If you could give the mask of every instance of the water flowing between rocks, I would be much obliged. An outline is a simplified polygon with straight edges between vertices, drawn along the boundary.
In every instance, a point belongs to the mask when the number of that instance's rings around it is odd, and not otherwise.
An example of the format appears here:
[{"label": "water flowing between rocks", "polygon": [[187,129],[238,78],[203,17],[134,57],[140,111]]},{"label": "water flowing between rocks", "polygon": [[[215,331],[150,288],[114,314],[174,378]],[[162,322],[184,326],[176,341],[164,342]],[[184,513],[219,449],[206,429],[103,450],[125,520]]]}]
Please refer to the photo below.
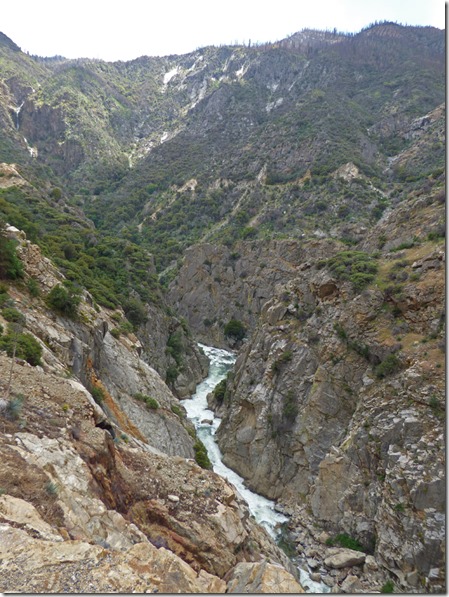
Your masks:
[{"label": "water flowing between rocks", "polygon": [[[251,491],[245,486],[243,478],[223,464],[221,452],[214,438],[216,431],[221,421],[208,407],[207,396],[226,375],[233,365],[236,359],[235,355],[228,351],[199,344],[210,361],[209,373],[206,379],[197,386],[196,392],[191,398],[183,400],[183,405],[186,409],[188,418],[192,421],[195,426],[198,436],[206,447],[214,471],[234,485],[237,490],[247,503],[250,511],[258,523],[264,527],[274,540],[279,537],[280,531],[280,525],[289,520],[286,516],[275,510],[275,502],[257,494]],[[314,593],[322,593],[330,590],[324,584],[312,581],[304,570],[300,569],[300,580],[307,592]]]}]

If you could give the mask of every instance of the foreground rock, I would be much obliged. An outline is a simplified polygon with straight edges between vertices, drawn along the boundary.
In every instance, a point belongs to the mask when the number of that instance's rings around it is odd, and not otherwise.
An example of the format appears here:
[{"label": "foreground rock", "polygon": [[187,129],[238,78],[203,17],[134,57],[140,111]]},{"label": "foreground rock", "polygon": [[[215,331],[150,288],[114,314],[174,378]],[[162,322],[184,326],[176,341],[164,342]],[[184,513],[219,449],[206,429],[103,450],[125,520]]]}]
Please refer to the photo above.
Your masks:
[{"label": "foreground rock", "polygon": [[290,593],[296,594],[304,592],[303,588],[292,576],[281,567],[263,562],[264,563],[242,564],[238,564],[227,576],[227,593],[267,593],[274,594],[281,593],[285,594]]},{"label": "foreground rock", "polygon": [[[0,437],[1,592],[167,592],[223,592],[228,588],[224,578],[238,563],[269,562],[277,565],[294,584],[294,578],[284,568],[294,571],[290,562],[265,531],[255,523],[242,499],[229,484],[217,475],[201,468],[192,460],[166,455],[130,434],[121,434],[117,428],[115,440],[109,430],[97,425],[98,407],[80,384],[23,364],[13,377],[12,396],[27,394],[20,411],[14,418],[3,408],[1,418],[3,432]],[[9,370],[10,359],[0,353],[0,368]],[[272,576],[263,577],[259,585],[267,591]]]},{"label": "foreground rock", "polygon": [[[78,319],[68,319],[50,310],[40,296],[31,299],[22,285],[9,284],[8,299],[23,316],[25,329],[42,348],[42,365],[34,366],[0,352],[0,370],[9,374],[0,376],[0,592],[106,593],[111,592],[216,593],[228,590],[224,578],[238,564],[269,562],[294,573],[293,566],[264,529],[256,524],[243,500],[227,482],[214,473],[198,466],[194,460],[195,429],[185,418],[185,410],[154,368],[140,358],[143,347],[132,333],[122,337],[109,333],[115,320],[108,311],[93,307],[89,295],[82,297]],[[23,237],[20,249],[27,274],[37,281],[43,295],[63,278]],[[198,358],[198,375],[204,364],[204,357]],[[6,328],[7,323],[0,314],[0,323]]]}]

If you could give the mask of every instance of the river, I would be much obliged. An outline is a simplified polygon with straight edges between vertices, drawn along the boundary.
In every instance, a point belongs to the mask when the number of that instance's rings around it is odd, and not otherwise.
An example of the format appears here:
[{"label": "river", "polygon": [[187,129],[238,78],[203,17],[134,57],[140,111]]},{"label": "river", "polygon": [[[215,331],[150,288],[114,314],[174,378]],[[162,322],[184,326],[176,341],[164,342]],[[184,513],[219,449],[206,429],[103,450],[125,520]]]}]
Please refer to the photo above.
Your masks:
[{"label": "river", "polygon": [[[289,520],[286,516],[276,511],[274,502],[249,490],[244,483],[244,479],[223,464],[221,452],[214,438],[217,429],[221,421],[208,407],[207,396],[226,375],[235,362],[236,356],[228,351],[199,344],[210,361],[209,373],[206,379],[197,386],[196,392],[191,398],[183,400],[183,405],[186,409],[188,418],[192,421],[195,426],[198,436],[206,447],[214,471],[234,485],[239,493],[247,503],[250,511],[258,523],[264,527],[273,539],[277,539],[280,533],[280,526]],[[314,593],[328,592],[329,588],[322,584],[312,581],[304,570],[299,569],[301,582],[307,592]],[[212,421],[212,423],[207,423],[203,421]]]}]

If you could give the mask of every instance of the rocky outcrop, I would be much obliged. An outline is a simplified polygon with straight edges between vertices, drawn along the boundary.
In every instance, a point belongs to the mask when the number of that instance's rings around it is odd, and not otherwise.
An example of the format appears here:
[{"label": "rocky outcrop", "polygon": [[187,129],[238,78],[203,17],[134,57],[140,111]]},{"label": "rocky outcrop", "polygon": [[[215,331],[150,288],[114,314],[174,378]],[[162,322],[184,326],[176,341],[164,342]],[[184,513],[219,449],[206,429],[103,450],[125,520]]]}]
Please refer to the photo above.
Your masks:
[{"label": "rocky outcrop", "polygon": [[180,272],[170,286],[168,296],[171,303],[181,315],[185,317],[194,333],[201,341],[222,347],[235,346],[233,339],[224,335],[224,326],[232,319],[242,321],[249,334],[254,329],[263,306],[274,294],[276,285],[285,283],[295,276],[299,267],[306,267],[312,260],[322,258],[336,251],[339,244],[333,241],[318,242],[310,241],[306,244],[293,240],[272,240],[268,242],[258,241],[238,243],[234,249],[207,243],[190,247],[186,252]]},{"label": "rocky outcrop", "polygon": [[138,330],[142,345],[142,358],[150,362],[163,378],[168,378],[171,388],[179,398],[184,398],[193,394],[198,383],[206,376],[208,369],[208,360],[193,340],[189,329],[183,320],[163,313],[161,309],[151,305],[147,305],[147,322]]},{"label": "rocky outcrop", "polygon": [[[43,257],[38,247],[26,240],[24,234],[10,230],[19,241],[18,253],[23,261],[27,278],[37,281],[42,297],[34,297],[31,302],[17,289],[11,287],[11,296],[26,319],[26,327],[40,340],[43,350],[43,366],[45,370],[62,374],[69,370],[90,390],[97,387],[103,394],[102,406],[104,417],[120,427],[129,425],[139,427],[139,435],[154,446],[168,454],[193,457],[193,441],[187,429],[192,426],[185,421],[184,409],[155,369],[150,365],[153,354],[164,353],[169,335],[169,325],[175,325],[183,329],[180,323],[163,315],[153,307],[149,311],[153,328],[152,343],[147,348],[133,333],[113,335],[117,315],[123,319],[123,312],[116,313],[97,307],[88,293],[84,293],[79,309],[79,316],[75,319],[64,317],[48,308],[43,299],[56,284],[63,282],[64,278],[48,259]],[[183,330],[183,376],[178,385],[178,395],[184,396],[194,392],[195,386],[207,373],[207,359]],[[154,364],[160,368],[168,367],[171,358],[168,354]],[[158,408],[151,408],[136,397],[146,396],[153,399]]]},{"label": "rocky outcrop", "polygon": [[[79,383],[22,363],[13,374],[11,397],[24,396],[20,408],[13,412],[4,405],[0,410],[0,417],[4,431],[0,437],[0,515],[2,591],[42,592],[47,591],[151,591],[223,592],[228,588],[224,577],[239,563],[268,561],[280,567],[283,582],[295,585],[291,563],[266,532],[253,521],[244,502],[231,485],[215,474],[199,467],[193,460],[167,455],[138,438],[138,430],[120,420],[122,427],[104,428],[99,419],[102,410]],[[9,370],[10,359],[1,352],[0,363],[2,370]],[[267,589],[273,581],[265,574],[259,585]]]},{"label": "rocky outcrop", "polygon": [[227,592],[240,594],[245,593],[266,593],[275,594],[280,593],[287,594],[291,593],[295,594],[304,593],[304,590],[298,582],[288,573],[282,567],[264,562],[263,563],[243,564],[238,564],[227,577]]},{"label": "rocky outcrop", "polygon": [[[83,296],[77,318],[66,318],[49,309],[41,296],[29,297],[20,285],[8,285],[9,301],[21,312],[26,330],[39,342],[42,349],[41,365],[33,366],[0,353],[0,370],[11,373],[0,380],[0,422],[0,479],[1,591],[109,592],[148,591],[224,593],[228,588],[224,577],[241,563],[240,571],[253,562],[276,564],[277,576],[265,573],[257,582],[261,591],[267,591],[279,576],[281,585],[297,586],[294,567],[264,529],[257,525],[236,490],[219,476],[198,466],[193,459],[193,430],[180,403],[154,369],[140,358],[142,345],[132,334],[117,337],[110,333],[114,320],[109,312],[94,306],[88,293]],[[36,280],[43,295],[64,277],[21,234],[10,226],[9,231],[21,242],[18,251],[25,265],[26,275]],[[249,572],[240,586],[252,586]],[[204,366],[204,355],[197,360]],[[171,343],[176,355],[178,345]]]},{"label": "rocky outcrop", "polygon": [[[440,246],[424,238],[400,252],[386,252],[378,258],[379,271],[376,282],[362,292],[353,292],[352,283],[339,280],[329,271],[314,266],[298,268],[289,283],[275,287],[274,296],[263,305],[258,326],[241,350],[221,401],[210,401],[223,418],[217,436],[226,464],[245,477],[250,488],[280,501],[293,516],[292,528],[298,528],[311,514],[315,523],[332,535],[344,533],[359,540],[368,553],[374,553],[380,571],[373,582],[382,585],[390,574],[400,588],[443,587],[445,467],[444,452],[437,447],[444,443],[444,304],[444,257]],[[437,217],[439,199],[435,197],[426,211],[427,217]]]}]

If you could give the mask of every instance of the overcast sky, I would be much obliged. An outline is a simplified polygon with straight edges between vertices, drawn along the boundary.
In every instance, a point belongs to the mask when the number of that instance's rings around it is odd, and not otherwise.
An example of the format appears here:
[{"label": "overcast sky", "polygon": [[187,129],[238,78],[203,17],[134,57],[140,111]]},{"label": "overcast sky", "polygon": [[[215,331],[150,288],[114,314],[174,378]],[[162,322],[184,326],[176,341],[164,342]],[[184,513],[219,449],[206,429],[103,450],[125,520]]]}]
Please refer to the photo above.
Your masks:
[{"label": "overcast sky", "polygon": [[42,56],[62,55],[68,58],[86,57],[107,60],[129,60],[144,55],[154,56],[158,55],[183,54],[208,45],[276,41],[304,28],[333,29],[344,32],[356,32],[375,21],[389,20],[406,25],[428,25],[445,29],[445,0],[270,0],[157,0],[78,0],[74,1],[54,0],[3,0],[0,12],[0,30],[25,51]]}]

